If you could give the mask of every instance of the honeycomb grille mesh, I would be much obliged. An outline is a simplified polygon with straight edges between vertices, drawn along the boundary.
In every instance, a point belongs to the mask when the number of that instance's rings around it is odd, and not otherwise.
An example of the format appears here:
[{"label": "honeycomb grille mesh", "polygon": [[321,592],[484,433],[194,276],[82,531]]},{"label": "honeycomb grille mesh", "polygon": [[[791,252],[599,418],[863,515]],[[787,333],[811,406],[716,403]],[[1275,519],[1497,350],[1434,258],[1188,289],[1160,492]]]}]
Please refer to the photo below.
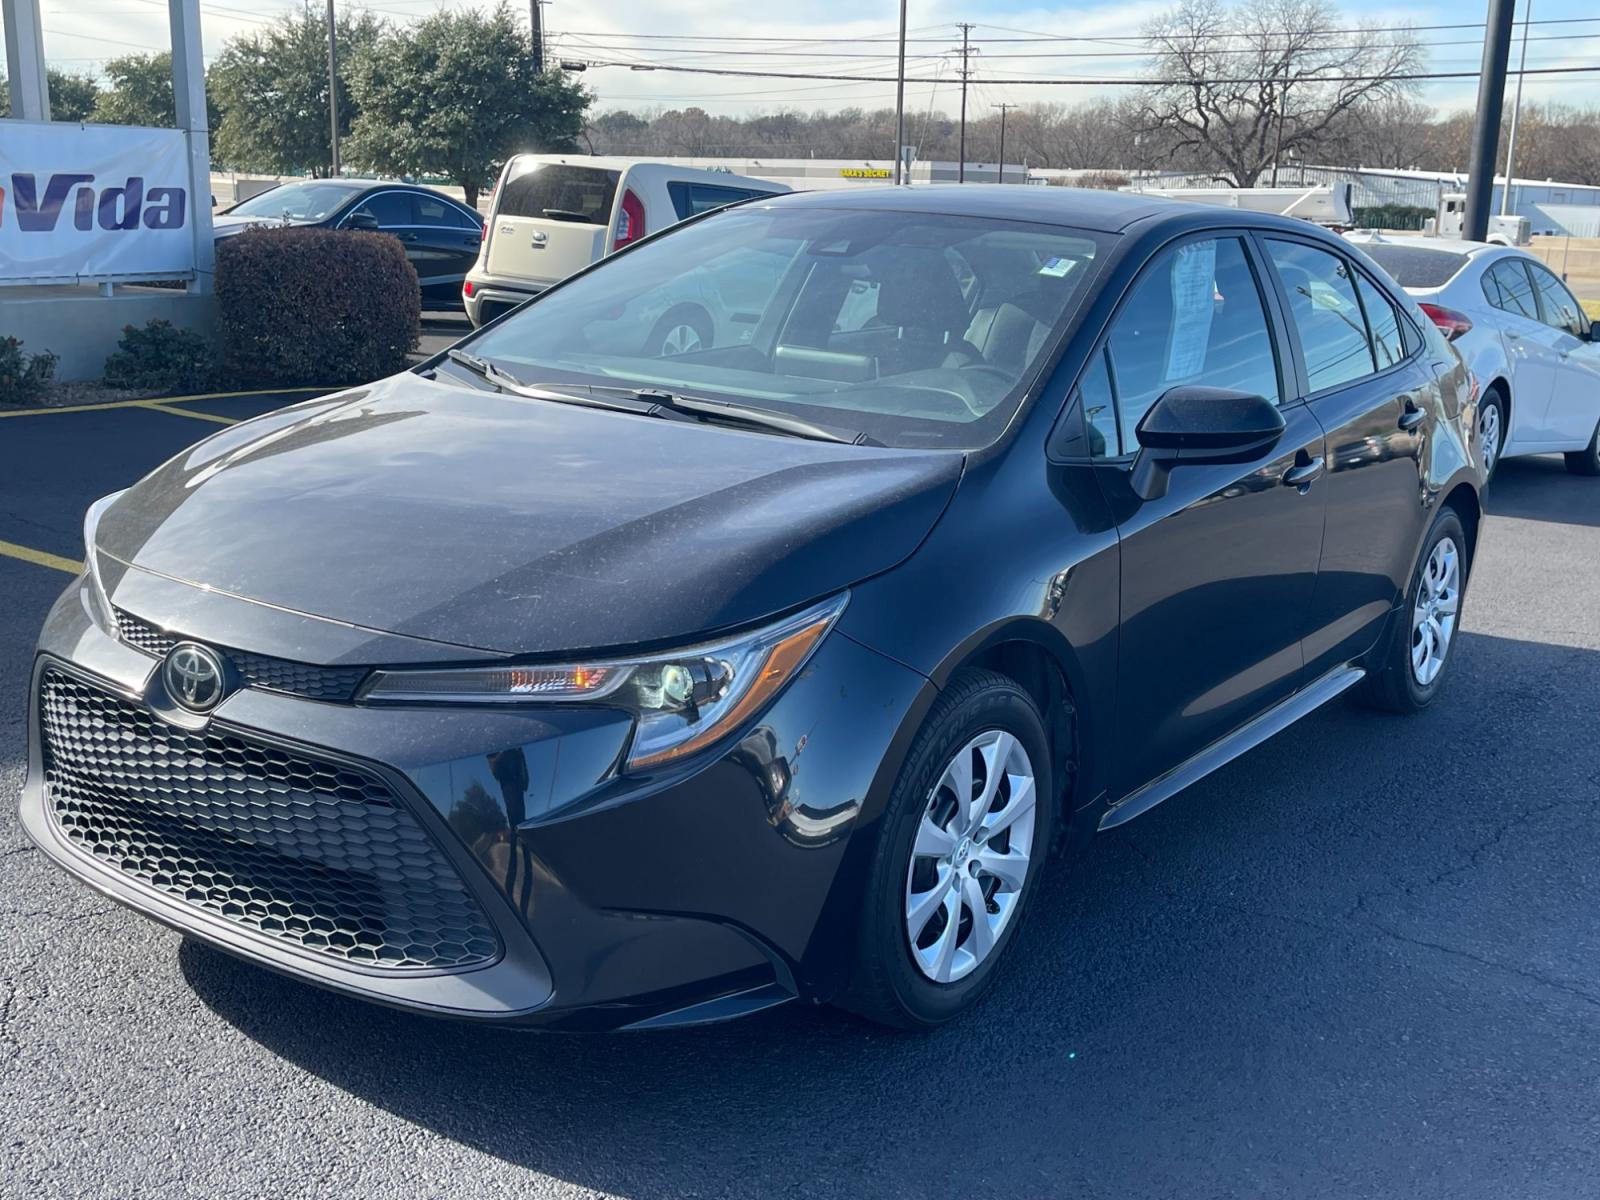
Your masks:
[{"label": "honeycomb grille mesh", "polygon": [[[319,700],[346,701],[351,699],[368,672],[364,667],[322,667],[231,649],[217,648],[232,664],[244,685]],[[163,657],[182,639],[118,608],[115,615],[123,641],[155,657]]]},{"label": "honeycomb grille mesh", "polygon": [[251,929],[346,963],[392,969],[456,969],[487,961],[499,954],[498,938],[455,870],[382,780],[358,769],[315,760],[215,731],[189,732],[169,727],[133,704],[52,669],[41,681],[40,720],[48,800],[56,825],[70,841],[109,867],[155,890]]}]

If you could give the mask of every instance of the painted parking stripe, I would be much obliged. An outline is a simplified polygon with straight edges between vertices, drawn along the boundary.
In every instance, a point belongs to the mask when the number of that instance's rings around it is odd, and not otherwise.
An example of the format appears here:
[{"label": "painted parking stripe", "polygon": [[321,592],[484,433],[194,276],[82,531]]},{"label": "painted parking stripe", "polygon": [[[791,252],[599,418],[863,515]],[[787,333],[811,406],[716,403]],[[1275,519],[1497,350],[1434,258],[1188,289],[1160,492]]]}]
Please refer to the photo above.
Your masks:
[{"label": "painted parking stripe", "polygon": [[37,565],[58,570],[71,574],[76,574],[83,568],[81,563],[71,559],[6,541],[0,540],[0,554]]},{"label": "painted parking stripe", "polygon": [[341,390],[337,388],[301,387],[208,393],[143,400],[129,400],[90,404],[8,410],[0,411],[0,419],[102,411],[159,405],[175,405],[210,400],[260,396],[305,394],[309,397]]},{"label": "painted parking stripe", "polygon": [[141,402],[138,406],[151,410],[194,419],[228,425],[238,423],[238,419],[226,417],[204,412],[192,411],[163,402],[151,401]]}]

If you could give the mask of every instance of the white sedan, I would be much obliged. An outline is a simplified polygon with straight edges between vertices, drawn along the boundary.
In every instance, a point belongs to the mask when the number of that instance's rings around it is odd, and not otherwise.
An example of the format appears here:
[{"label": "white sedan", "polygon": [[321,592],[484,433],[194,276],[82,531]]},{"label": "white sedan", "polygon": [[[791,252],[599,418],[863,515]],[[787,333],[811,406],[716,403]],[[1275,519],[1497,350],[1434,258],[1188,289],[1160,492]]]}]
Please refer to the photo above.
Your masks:
[{"label": "white sedan", "polygon": [[1398,237],[1361,233],[1347,236],[1415,299],[1426,315],[1450,338],[1478,379],[1483,390],[1478,421],[1486,477],[1501,457],[1561,452],[1573,473],[1600,476],[1600,324],[1593,323],[1562,280],[1535,257],[1513,247],[1443,238]]}]

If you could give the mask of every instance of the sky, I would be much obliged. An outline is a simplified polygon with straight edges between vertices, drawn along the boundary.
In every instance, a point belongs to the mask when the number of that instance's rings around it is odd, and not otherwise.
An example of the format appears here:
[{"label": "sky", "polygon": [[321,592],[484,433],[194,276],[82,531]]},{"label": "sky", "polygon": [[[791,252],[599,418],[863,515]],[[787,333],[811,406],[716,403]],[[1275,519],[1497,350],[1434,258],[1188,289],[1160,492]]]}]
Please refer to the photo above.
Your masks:
[{"label": "sky", "polygon": [[[763,22],[750,21],[751,0],[549,0],[543,10],[552,59],[894,77],[897,0],[796,0]],[[1099,79],[1134,76],[1146,65],[1137,36],[1148,19],[1169,5],[1161,0],[1128,0],[1060,6],[1014,0],[909,0],[907,112],[954,111],[959,21],[975,22],[974,88],[969,91],[969,113],[984,113],[999,103],[1078,102],[1120,92],[1105,86],[1023,86],[991,81],[1049,76]],[[893,106],[893,82],[763,79],[593,66],[582,77],[598,99],[594,111],[699,106],[714,114]],[[60,69],[95,72],[108,57],[167,48],[167,0],[41,0],[47,59]],[[1475,3],[1446,7],[1355,0],[1337,5],[1348,26],[1411,24],[1427,50],[1429,71],[1477,71],[1481,59],[1484,9]],[[1600,13],[1590,0],[1533,0],[1527,67],[1600,67]],[[276,14],[296,10],[309,0],[200,0],[207,60],[231,37],[260,28]],[[1600,103],[1600,70],[1593,74],[1528,76],[1524,98],[1535,102]],[[360,0],[359,6],[402,25],[445,7],[492,8],[492,0]],[[1419,98],[1445,112],[1473,105],[1476,79],[1427,83]],[[1526,15],[1525,0],[1518,0],[1518,22]]]}]

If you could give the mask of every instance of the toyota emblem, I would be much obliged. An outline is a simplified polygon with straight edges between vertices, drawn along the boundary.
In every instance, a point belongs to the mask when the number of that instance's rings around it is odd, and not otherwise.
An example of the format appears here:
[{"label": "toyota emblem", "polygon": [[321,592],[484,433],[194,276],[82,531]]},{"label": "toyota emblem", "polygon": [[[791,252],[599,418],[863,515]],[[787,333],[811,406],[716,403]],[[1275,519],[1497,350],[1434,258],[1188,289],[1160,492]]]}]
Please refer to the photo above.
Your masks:
[{"label": "toyota emblem", "polygon": [[215,652],[200,644],[185,642],[173,647],[167,655],[162,668],[163,683],[171,699],[184,709],[197,713],[209,712],[219,704],[225,694],[225,678],[222,660]]}]

